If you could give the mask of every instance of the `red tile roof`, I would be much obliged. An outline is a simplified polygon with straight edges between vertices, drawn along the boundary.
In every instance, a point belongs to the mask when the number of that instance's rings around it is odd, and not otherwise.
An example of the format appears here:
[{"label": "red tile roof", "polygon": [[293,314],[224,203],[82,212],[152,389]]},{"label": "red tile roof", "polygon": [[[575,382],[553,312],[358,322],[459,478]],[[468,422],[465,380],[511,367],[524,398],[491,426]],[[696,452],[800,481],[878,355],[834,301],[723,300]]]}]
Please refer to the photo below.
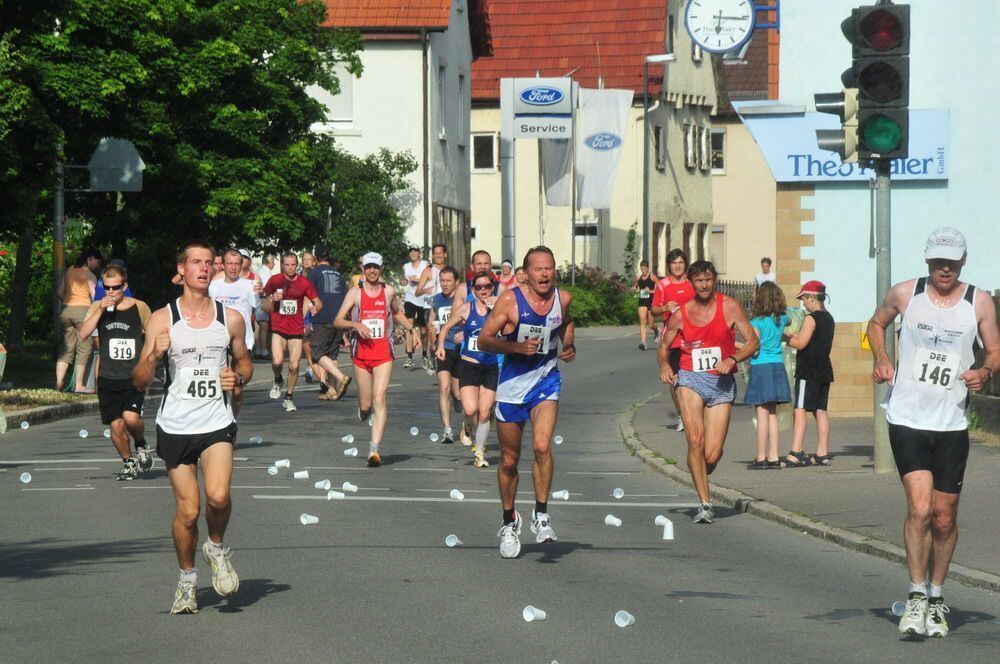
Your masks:
[{"label": "red tile roof", "polygon": [[[478,58],[472,66],[472,99],[478,101],[494,101],[499,99],[499,78],[504,77],[533,77],[538,69],[542,76],[561,76],[579,67],[572,77],[585,87],[597,87],[599,76],[603,76],[605,88],[631,89],[641,95],[643,91],[643,56],[664,53],[667,0],[560,0],[556,2],[541,2],[537,0],[490,0],[487,9],[493,56]],[[650,94],[659,91],[662,67],[650,66]]]},{"label": "red tile roof", "polygon": [[325,27],[346,27],[362,29],[397,30],[410,30],[422,28],[442,30],[448,28],[451,4],[451,0],[326,0],[327,10],[326,20],[321,24]]}]

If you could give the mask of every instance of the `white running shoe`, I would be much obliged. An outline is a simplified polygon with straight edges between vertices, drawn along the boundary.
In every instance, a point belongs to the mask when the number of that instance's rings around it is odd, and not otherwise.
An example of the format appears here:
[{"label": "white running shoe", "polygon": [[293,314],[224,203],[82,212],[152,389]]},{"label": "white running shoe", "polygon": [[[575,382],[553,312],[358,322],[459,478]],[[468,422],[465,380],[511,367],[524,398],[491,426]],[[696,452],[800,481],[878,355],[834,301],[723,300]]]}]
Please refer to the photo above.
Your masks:
[{"label": "white running shoe", "polygon": [[414,365],[414,363],[412,357],[408,357],[408,359],[404,362],[403,367],[405,369],[412,369]]},{"label": "white running shoe", "polygon": [[287,412],[293,412],[297,411],[297,408],[293,402],[291,398],[285,398],[282,403],[283,409]]},{"label": "white running shoe", "polygon": [[143,473],[147,472],[153,467],[153,461],[151,453],[149,451],[148,447],[137,447],[138,466]]},{"label": "white running shoe", "polygon": [[473,440],[468,434],[464,425],[462,426],[460,439],[463,445],[468,447],[473,445]]},{"label": "white running shoe", "polygon": [[274,382],[269,393],[270,400],[277,400],[281,395],[281,391],[282,387],[281,384]]},{"label": "white running shoe", "polygon": [[222,547],[221,553],[214,553],[207,539],[202,548],[203,556],[212,568],[212,584],[217,593],[223,597],[231,595],[239,589],[239,578],[230,561],[231,551],[228,547]]},{"label": "white running shoe", "polygon": [[551,524],[551,519],[548,513],[536,514],[533,510],[531,525],[530,524],[531,531],[535,534],[537,543],[551,542],[557,540],[556,534]]},{"label": "white running shoe", "polygon": [[476,453],[473,463],[474,467],[480,469],[485,468],[489,468],[490,464],[485,458],[483,454]]},{"label": "white running shoe", "polygon": [[950,628],[946,615],[950,610],[941,597],[936,597],[927,599],[927,611],[925,624],[927,637],[936,638],[942,638],[948,636]]},{"label": "white running shoe", "polygon": [[677,419],[676,430],[678,432],[683,432],[685,429],[684,424],[682,418],[678,415]]},{"label": "white running shoe", "polygon": [[903,614],[898,625],[898,629],[901,634],[923,636],[927,633],[928,603],[928,599],[924,593],[914,592],[910,592]]},{"label": "white running shoe", "polygon": [[502,558],[510,559],[515,558],[519,555],[521,547],[519,537],[521,530],[521,517],[516,511],[514,517],[514,522],[509,524],[503,524],[497,534],[500,538],[500,554]]},{"label": "white running shoe", "polygon": [[709,524],[713,523],[714,517],[714,509],[712,505],[713,504],[702,502],[699,506],[693,521],[694,523],[703,524]]},{"label": "white running shoe", "polygon": [[193,614],[198,612],[198,608],[196,598],[196,587],[194,583],[182,581],[179,581],[175,593],[175,597],[170,612],[172,614]]},{"label": "white running shoe", "polygon": [[134,458],[131,457],[123,462],[122,470],[114,476],[117,481],[132,481],[139,475],[139,468],[138,464]]},{"label": "white running shoe", "polygon": [[453,444],[454,440],[453,439],[453,430],[449,427],[445,427],[442,436],[442,444]]}]

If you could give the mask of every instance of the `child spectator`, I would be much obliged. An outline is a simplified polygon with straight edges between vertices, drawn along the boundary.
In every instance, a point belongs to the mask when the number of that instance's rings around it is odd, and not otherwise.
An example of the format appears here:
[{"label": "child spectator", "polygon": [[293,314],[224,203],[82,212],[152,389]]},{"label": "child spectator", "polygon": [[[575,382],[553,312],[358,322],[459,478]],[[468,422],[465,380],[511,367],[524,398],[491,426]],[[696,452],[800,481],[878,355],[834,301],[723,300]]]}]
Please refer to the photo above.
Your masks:
[{"label": "child spectator", "polygon": [[[835,381],[830,356],[834,334],[834,319],[825,308],[826,288],[824,284],[816,280],[805,283],[796,297],[801,301],[806,313],[800,332],[791,335],[788,340],[789,345],[798,350],[795,374],[795,393],[792,449],[782,463],[787,467],[802,467],[810,465],[829,466],[832,458],[828,448],[830,427],[827,406],[830,384]],[[807,413],[813,413],[816,421],[818,442],[816,453],[807,457],[803,450],[804,439],[807,426]]]},{"label": "child spectator", "polygon": [[750,323],[760,341],[760,348],[757,354],[750,358],[750,376],[743,402],[756,408],[757,449],[755,459],[749,468],[758,470],[781,468],[781,462],[778,457],[779,428],[777,414],[777,404],[791,401],[788,377],[783,363],[782,348],[782,332],[789,322],[784,294],[774,283],[768,281],[760,284],[755,293],[752,319]]}]

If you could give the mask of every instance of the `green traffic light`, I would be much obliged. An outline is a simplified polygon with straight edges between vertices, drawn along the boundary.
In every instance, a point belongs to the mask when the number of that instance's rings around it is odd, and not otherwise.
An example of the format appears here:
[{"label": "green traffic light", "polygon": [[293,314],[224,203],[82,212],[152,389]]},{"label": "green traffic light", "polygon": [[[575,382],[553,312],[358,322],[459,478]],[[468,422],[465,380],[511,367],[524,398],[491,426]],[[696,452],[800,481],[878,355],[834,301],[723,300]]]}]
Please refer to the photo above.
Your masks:
[{"label": "green traffic light", "polygon": [[891,152],[899,147],[902,137],[902,133],[899,123],[883,115],[877,115],[868,119],[861,128],[861,138],[864,144],[873,152],[883,154]]}]

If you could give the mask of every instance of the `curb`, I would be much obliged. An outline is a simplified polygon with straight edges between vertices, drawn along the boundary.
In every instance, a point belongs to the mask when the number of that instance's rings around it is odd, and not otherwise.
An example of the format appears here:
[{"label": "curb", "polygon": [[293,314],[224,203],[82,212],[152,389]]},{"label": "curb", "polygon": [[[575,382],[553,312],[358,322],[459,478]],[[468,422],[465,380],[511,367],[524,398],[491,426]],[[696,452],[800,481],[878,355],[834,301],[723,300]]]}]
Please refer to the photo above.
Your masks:
[{"label": "curb", "polygon": [[7,429],[12,430],[19,427],[22,421],[27,421],[30,425],[94,412],[100,410],[97,398],[81,402],[56,404],[48,406],[41,406],[13,412],[6,415]]},{"label": "curb", "polygon": [[[819,522],[789,511],[779,506],[720,485],[712,484],[711,495],[713,501],[793,529],[822,540],[836,544],[850,550],[906,565],[906,550],[894,544]],[[694,488],[689,473],[668,462],[645,445],[637,434],[633,425],[635,414],[642,406],[661,395],[660,393],[632,404],[619,417],[619,425],[622,441],[631,453],[653,469],[669,479],[688,487]],[[967,586],[1000,592],[1000,576],[952,562],[947,578]]]}]

